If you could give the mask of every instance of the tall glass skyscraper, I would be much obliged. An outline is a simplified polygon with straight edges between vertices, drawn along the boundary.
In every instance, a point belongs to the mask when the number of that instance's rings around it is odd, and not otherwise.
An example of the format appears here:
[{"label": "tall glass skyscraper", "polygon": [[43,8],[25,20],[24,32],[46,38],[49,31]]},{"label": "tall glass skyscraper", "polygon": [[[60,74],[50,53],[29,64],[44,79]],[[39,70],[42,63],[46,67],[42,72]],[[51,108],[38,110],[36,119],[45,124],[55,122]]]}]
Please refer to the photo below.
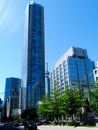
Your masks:
[{"label": "tall glass skyscraper", "polygon": [[20,93],[21,79],[12,77],[8,78],[6,78],[5,92],[4,96],[5,94],[4,99],[4,106],[7,100],[11,95],[12,97],[14,92],[15,93],[19,94]]},{"label": "tall glass skyscraper", "polygon": [[94,62],[90,60],[87,54],[87,53],[86,49],[71,47],[60,59],[56,62],[55,67],[52,73],[51,74],[51,85],[53,88],[55,80],[57,84],[57,85],[61,90],[61,94],[63,94],[66,86],[68,86],[73,89],[77,87],[78,87],[84,91],[86,93],[90,88],[90,87],[94,82],[94,77],[93,70],[95,67]]},{"label": "tall glass skyscraper", "polygon": [[24,42],[23,55],[22,72],[22,81],[21,88],[22,92],[21,94],[22,100],[21,105],[23,111],[26,108],[36,108],[37,106],[38,101],[40,100],[45,93],[45,61],[44,54],[45,56],[44,49],[44,7],[37,3],[31,2],[32,3],[28,3],[25,12],[25,19]]},{"label": "tall glass skyscraper", "polygon": [[[20,94],[21,80],[22,79],[11,77],[10,78],[6,78],[5,92],[4,96],[5,94],[4,98],[4,102],[5,112],[4,112],[7,117],[9,117],[10,114],[15,114],[15,112],[16,110],[18,115],[20,110],[19,105],[19,97],[20,99],[19,95],[20,97],[19,93]],[[9,114],[7,114],[8,112],[9,110]],[[8,102],[9,100],[9,104]],[[9,106],[11,107],[8,107]]]}]

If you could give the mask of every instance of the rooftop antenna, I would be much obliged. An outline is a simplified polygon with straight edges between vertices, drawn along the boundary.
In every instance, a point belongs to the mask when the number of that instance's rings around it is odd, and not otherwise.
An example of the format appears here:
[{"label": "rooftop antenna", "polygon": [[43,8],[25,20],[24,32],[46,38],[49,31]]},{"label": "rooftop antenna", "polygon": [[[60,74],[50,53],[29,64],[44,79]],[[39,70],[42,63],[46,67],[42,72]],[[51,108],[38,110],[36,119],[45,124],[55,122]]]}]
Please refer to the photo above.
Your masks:
[{"label": "rooftop antenna", "polygon": [[46,73],[49,73],[48,68],[48,59],[46,59]]},{"label": "rooftop antenna", "polygon": [[48,61],[46,61],[46,72],[48,72]]}]

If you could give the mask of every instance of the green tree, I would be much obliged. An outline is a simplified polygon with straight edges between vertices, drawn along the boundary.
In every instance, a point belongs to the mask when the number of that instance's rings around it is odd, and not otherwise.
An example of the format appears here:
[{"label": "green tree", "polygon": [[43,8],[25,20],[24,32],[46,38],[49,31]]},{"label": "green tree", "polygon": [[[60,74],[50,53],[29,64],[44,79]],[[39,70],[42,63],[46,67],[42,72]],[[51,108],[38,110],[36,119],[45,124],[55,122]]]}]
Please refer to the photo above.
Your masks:
[{"label": "green tree", "polygon": [[83,105],[84,99],[83,95],[82,97],[81,94],[81,93],[79,89],[71,89],[68,87],[66,87],[64,96],[62,96],[62,112],[64,113],[65,111],[65,115],[73,117],[71,118],[74,119],[75,115],[80,115],[81,113],[81,109]]},{"label": "green tree", "polygon": [[58,118],[60,114],[60,106],[61,102],[60,104],[60,97],[61,99],[60,94],[60,90],[58,88],[56,82],[54,86],[55,87],[51,90],[51,94],[50,95],[52,96],[49,97],[46,95],[43,97],[39,105],[38,109],[38,113],[41,117],[48,118],[53,118],[57,120],[58,120]]},{"label": "green tree", "polygon": [[51,107],[50,98],[46,95],[45,95],[40,102],[38,107],[38,111],[37,111],[40,117],[42,118],[46,118],[50,117],[52,112]]},{"label": "green tree", "polygon": [[90,104],[91,106],[92,111],[95,111],[98,116],[98,87],[96,83],[95,84],[95,85],[91,87],[90,91],[89,91],[91,102]]},{"label": "green tree", "polygon": [[51,95],[50,100],[51,104],[52,116],[54,116],[54,118],[57,122],[58,120],[58,119],[61,113],[60,108],[61,102],[61,98],[60,89],[58,88],[56,82],[54,86],[54,87],[51,91]]},{"label": "green tree", "polygon": [[67,116],[71,116],[73,120],[76,115],[80,115],[82,110],[82,106],[84,106],[84,99],[85,99],[83,94],[82,94],[80,89],[76,88],[77,89],[71,89],[67,86],[65,89],[65,94],[64,92],[62,96],[61,94],[61,90],[58,87],[55,81],[54,87],[51,91],[50,97],[49,97],[46,95],[43,97],[39,105],[38,109],[38,113],[41,117],[46,118],[54,118],[55,121],[58,121],[59,119],[59,117],[64,116],[62,117]]}]

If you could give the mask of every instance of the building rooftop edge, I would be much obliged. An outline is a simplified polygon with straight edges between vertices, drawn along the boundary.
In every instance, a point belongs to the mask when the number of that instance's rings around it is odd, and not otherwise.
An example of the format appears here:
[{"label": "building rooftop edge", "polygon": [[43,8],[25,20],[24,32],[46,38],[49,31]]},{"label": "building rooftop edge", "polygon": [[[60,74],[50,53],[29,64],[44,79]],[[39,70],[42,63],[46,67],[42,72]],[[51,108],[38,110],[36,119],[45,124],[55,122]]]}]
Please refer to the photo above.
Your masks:
[{"label": "building rooftop edge", "polygon": [[41,5],[40,1],[38,0],[32,0],[28,3],[31,5],[33,4],[37,4]]},{"label": "building rooftop edge", "polygon": [[55,68],[61,64],[63,60],[64,61],[68,56],[72,56],[74,49],[76,49],[87,50],[79,47],[76,47],[72,46],[59,58],[61,59],[57,60],[56,64],[55,62],[55,67],[53,68]]}]

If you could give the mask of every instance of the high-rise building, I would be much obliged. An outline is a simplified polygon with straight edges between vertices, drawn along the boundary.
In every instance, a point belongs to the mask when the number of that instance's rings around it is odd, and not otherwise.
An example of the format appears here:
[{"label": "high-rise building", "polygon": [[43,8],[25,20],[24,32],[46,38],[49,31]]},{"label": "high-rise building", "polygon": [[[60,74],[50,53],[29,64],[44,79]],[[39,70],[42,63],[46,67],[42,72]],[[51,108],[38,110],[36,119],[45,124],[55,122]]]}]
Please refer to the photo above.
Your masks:
[{"label": "high-rise building", "polygon": [[78,87],[82,89],[85,93],[86,92],[90,89],[90,84],[91,86],[94,82],[94,79],[93,70],[95,67],[94,62],[90,60],[87,54],[87,53],[86,49],[71,47],[60,59],[56,62],[55,67],[52,73],[51,74],[51,85],[53,88],[55,81],[57,85],[60,88],[61,92],[61,94],[63,94],[66,86],[68,86],[73,89],[74,88]]},{"label": "high-rise building", "polygon": [[24,38],[23,55],[22,72],[22,78],[21,91],[22,89],[21,98],[22,99],[21,106],[22,110],[26,109],[27,108],[36,108],[37,106],[38,101],[40,100],[45,93],[45,61],[44,54],[45,56],[44,49],[44,7],[37,3],[31,2],[29,4],[28,2],[25,12],[25,19],[24,34]]},{"label": "high-rise building", "polygon": [[[4,105],[6,108],[5,109],[6,113],[5,111],[6,114],[8,110],[9,112],[8,117],[10,113],[11,114],[15,113],[16,110],[19,115],[19,101],[20,91],[21,83],[21,79],[13,77],[9,77],[11,78],[6,78],[5,92],[4,96],[5,94],[4,99]],[[10,101],[9,103],[7,102]]]}]

